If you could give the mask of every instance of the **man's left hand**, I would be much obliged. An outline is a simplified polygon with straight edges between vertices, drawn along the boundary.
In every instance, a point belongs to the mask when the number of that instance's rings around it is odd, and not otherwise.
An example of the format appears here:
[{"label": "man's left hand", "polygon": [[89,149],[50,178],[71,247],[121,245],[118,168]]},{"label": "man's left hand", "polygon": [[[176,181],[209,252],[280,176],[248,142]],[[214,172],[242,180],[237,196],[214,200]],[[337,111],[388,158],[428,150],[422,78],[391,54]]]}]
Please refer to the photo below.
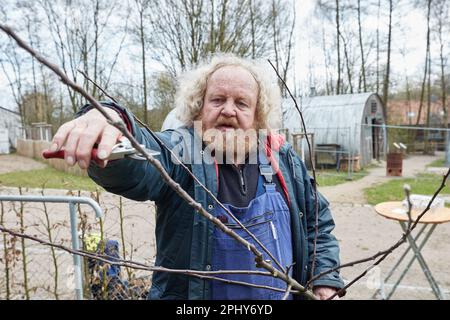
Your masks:
[{"label": "man's left hand", "polygon": [[[313,289],[313,292],[316,297],[321,300],[326,300],[333,295],[338,291],[338,289],[330,287],[318,286]],[[339,299],[339,297],[337,296],[332,299],[335,300]]]}]

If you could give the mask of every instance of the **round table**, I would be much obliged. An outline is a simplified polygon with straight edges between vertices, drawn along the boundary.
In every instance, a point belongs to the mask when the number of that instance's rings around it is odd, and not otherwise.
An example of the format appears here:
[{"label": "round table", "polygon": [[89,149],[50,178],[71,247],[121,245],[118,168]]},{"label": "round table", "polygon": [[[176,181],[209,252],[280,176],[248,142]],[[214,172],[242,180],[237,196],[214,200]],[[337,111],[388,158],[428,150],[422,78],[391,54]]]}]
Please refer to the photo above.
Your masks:
[{"label": "round table", "polygon": [[[408,222],[409,220],[407,213],[407,208],[403,206],[401,201],[392,201],[388,202],[385,202],[375,205],[375,211],[382,216],[389,219],[400,221]],[[419,223],[432,224],[438,224],[448,222],[450,222],[450,208],[443,207],[441,208],[434,208],[425,213],[424,216],[420,219]],[[412,208],[411,213],[411,217],[413,221],[424,211],[422,210]]]},{"label": "round table", "polygon": [[[392,295],[410,268],[413,262],[417,259],[428,281],[433,292],[438,299],[445,299],[445,295],[439,287],[428,266],[424,258],[421,253],[421,251],[438,224],[450,222],[450,209],[445,207],[441,207],[431,209],[424,214],[418,222],[423,225],[414,237],[411,233],[406,237],[409,245],[398,261],[390,271],[384,280],[384,283],[388,281],[408,253],[412,250],[414,254],[406,266],[388,294],[385,294],[383,286],[374,293],[373,297],[380,293],[383,299],[389,299]],[[384,202],[376,205],[375,210],[378,214],[388,219],[398,221],[404,233],[408,231],[409,218],[407,212],[407,207],[403,206],[402,201],[393,201],[389,202]],[[411,222],[414,223],[417,218],[425,209],[411,209]],[[420,243],[417,242],[426,229],[427,231]]]}]

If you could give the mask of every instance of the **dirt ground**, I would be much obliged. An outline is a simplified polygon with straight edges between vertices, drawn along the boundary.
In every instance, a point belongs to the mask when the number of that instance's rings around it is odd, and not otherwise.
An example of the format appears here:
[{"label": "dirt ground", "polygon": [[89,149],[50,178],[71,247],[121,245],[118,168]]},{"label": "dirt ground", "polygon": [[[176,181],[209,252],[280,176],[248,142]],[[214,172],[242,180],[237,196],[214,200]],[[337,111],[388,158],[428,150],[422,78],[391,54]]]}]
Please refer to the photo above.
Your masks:
[{"label": "dirt ground", "polygon": [[[386,177],[384,163],[379,167],[371,169],[369,175],[360,180],[331,187],[320,188],[321,192],[328,198],[336,224],[334,234],[340,243],[342,263],[368,257],[396,243],[402,235],[402,230],[397,222],[383,218],[376,213],[372,206],[366,204],[362,190],[374,184],[397,178]],[[143,262],[152,263],[155,251],[154,234],[154,205],[150,202],[140,203],[126,200],[122,203],[126,217],[122,220],[127,257]],[[429,268],[447,299],[450,295],[450,222],[437,227],[422,251]],[[381,282],[406,248],[405,243],[369,274],[349,289],[345,299],[371,299],[376,290],[382,285],[387,293],[400,273],[398,272],[386,283]],[[435,299],[423,272],[416,260],[392,297],[392,299]],[[30,256],[31,282],[37,288],[42,281],[52,282],[51,262],[49,249],[27,241],[28,252]],[[104,229],[107,237],[121,241],[119,209],[119,198],[107,193],[103,193],[100,202],[106,216]],[[66,245],[70,245],[70,239],[67,204],[48,207],[52,224],[57,226],[57,240],[64,241]],[[42,205],[28,203],[25,208],[27,231],[42,236],[47,236],[42,226],[44,219]],[[26,158],[8,155],[0,157],[0,172],[35,169],[45,165]],[[404,160],[404,176],[411,176],[425,170],[425,165],[440,157],[414,156]],[[59,274],[67,298],[72,298],[71,287],[67,282],[71,274],[71,255],[57,251],[62,270]],[[365,264],[341,270],[344,281],[350,281],[369,265]],[[18,228],[17,215],[10,206],[5,211],[6,224],[12,227]],[[15,283],[20,286],[22,280],[21,271],[21,263],[19,258],[14,268]],[[98,224],[89,208],[83,208],[89,217],[93,232],[98,231]],[[3,264],[0,262],[0,297],[3,297],[4,275]],[[48,288],[35,291],[35,296],[52,298]],[[17,194],[17,189],[2,187],[0,194]],[[48,195],[64,195],[67,191],[57,190],[45,190]],[[39,194],[41,190],[26,190],[26,194]],[[3,238],[0,238],[0,250],[4,247]],[[23,297],[18,289],[15,298]],[[405,262],[400,267],[404,268]]]},{"label": "dirt ground", "polygon": [[[386,168],[384,162],[381,167],[371,169],[369,175],[359,180],[331,187],[323,187],[319,189],[330,202],[330,206],[336,225],[334,234],[339,241],[341,248],[341,262],[345,263],[369,257],[380,251],[385,250],[399,240],[403,234],[400,224],[395,221],[384,218],[377,214],[372,206],[368,205],[364,197],[363,189],[393,179],[400,179],[396,177],[386,177]],[[450,232],[450,223],[446,223],[437,226],[421,252],[432,274],[439,285],[446,298],[450,297]],[[403,244],[367,276],[350,288],[345,299],[371,299],[378,288],[384,286],[384,291],[388,294],[393,285],[400,276],[412,256],[411,251],[400,266],[385,284],[382,280],[386,278],[392,268],[408,247],[407,243]],[[426,278],[419,264],[416,260],[392,296],[391,299],[436,299]],[[411,156],[403,161],[403,177],[412,177],[418,173],[426,171],[442,172],[442,169],[426,168],[426,165],[443,156],[439,154],[435,156]],[[370,265],[364,264],[341,270],[345,281],[351,281]],[[419,225],[414,234],[424,225]],[[373,297],[379,299],[380,295]]]},{"label": "dirt ground", "polygon": [[0,174],[16,171],[25,171],[45,168],[46,166],[45,164],[26,157],[21,156],[17,155],[0,155]]}]

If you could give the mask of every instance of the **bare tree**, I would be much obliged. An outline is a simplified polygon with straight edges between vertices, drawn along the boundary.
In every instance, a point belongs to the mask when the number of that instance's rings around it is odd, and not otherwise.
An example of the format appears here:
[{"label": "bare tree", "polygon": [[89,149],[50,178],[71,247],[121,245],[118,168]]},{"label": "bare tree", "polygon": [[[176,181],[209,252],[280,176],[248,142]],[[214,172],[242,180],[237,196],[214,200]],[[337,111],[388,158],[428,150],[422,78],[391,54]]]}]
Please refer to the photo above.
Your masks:
[{"label": "bare tree", "polygon": [[[285,0],[274,0],[269,3],[259,0],[247,0],[243,1],[231,0],[169,0],[167,1],[152,1],[149,13],[149,21],[152,32],[151,37],[147,39],[152,58],[161,63],[172,75],[176,75],[180,72],[217,52],[231,52],[240,56],[258,58],[273,52],[280,53],[281,45],[285,49],[289,42],[290,30],[283,29],[286,22],[292,27],[293,11],[288,5],[292,2]],[[290,59],[287,54],[284,63]],[[272,51],[276,45],[278,50]],[[287,15],[290,19],[286,20]],[[293,42],[291,38],[291,47]]]},{"label": "bare tree", "polygon": [[387,108],[389,91],[390,81],[390,73],[391,53],[392,31],[392,21],[393,5],[393,1],[389,0],[389,16],[388,29],[387,50],[386,69],[385,71],[383,83],[383,96],[382,98],[383,102],[384,114],[386,121],[387,123],[388,121],[388,117]]},{"label": "bare tree", "polygon": [[137,9],[138,15],[138,26],[137,24],[138,37],[141,49],[142,69],[142,86],[143,100],[142,104],[144,115],[144,122],[148,125],[148,103],[147,98],[148,94],[147,81],[146,54],[146,29],[144,25],[145,16],[150,5],[150,1],[146,0],[135,0],[135,5]]},{"label": "bare tree", "polygon": [[[292,10],[293,14],[291,19],[289,14],[285,14],[289,11],[288,3],[284,3],[279,0],[272,0],[271,7],[272,32],[274,59],[276,68],[281,72],[282,81],[287,82],[287,76],[291,63],[293,44],[293,36],[296,22],[295,18],[296,14],[295,5],[295,1],[292,2]],[[282,88],[283,95],[287,95],[283,86],[279,86]]]},{"label": "bare tree", "polygon": [[336,15],[336,34],[337,32],[336,41],[337,62],[337,76],[336,93],[339,94],[341,93],[341,65],[340,44],[340,39],[341,35],[340,28],[340,23],[339,4],[339,0],[335,0],[336,5],[335,9]]},{"label": "bare tree", "polygon": [[21,116],[21,120],[22,126],[25,126],[25,122],[26,116],[25,111],[22,107],[22,100],[23,93],[24,79],[22,67],[24,63],[24,57],[23,59],[9,40],[7,43],[4,43],[1,49],[0,66],[8,82],[14,101],[19,112]]},{"label": "bare tree", "polygon": [[[448,34],[449,28],[450,30],[448,20],[450,5],[449,7],[448,1],[442,0],[435,0],[435,6],[433,12],[433,17],[436,22],[436,35],[438,39],[439,47],[439,59],[440,73],[441,99],[443,115],[442,127],[448,128],[448,118],[447,95],[447,87],[446,74],[447,58],[444,49],[446,42],[443,35]],[[449,135],[447,132],[445,136],[446,156],[446,162],[448,166],[450,163],[450,159],[448,149]]]},{"label": "bare tree", "polygon": [[[58,60],[65,73],[76,81],[82,80],[85,88],[98,98],[99,94],[95,86],[90,86],[89,82],[79,75],[78,70],[81,69],[104,88],[108,88],[111,76],[117,62],[118,56],[121,51],[126,31],[120,41],[110,42],[110,34],[120,35],[119,31],[127,30],[127,17],[111,24],[112,14],[119,6],[118,1],[106,2],[98,0],[91,2],[76,0],[64,2],[60,1],[55,3],[48,0],[40,0],[40,5],[46,16],[50,33]],[[84,100],[67,89],[73,112],[78,109]]]},{"label": "bare tree", "polygon": [[380,17],[381,5],[380,0],[378,0],[377,9],[377,20],[376,39],[376,92],[379,93],[380,82],[379,77],[380,79],[380,66],[379,68],[380,60],[380,29],[379,25]]},{"label": "bare tree", "polygon": [[[360,47],[361,59],[361,72],[362,84],[362,88],[363,92],[366,92],[367,90],[366,74],[365,61],[364,48],[363,43],[361,19],[361,2],[362,1],[358,0],[357,3],[358,26],[359,43]],[[361,90],[361,81],[359,81],[358,91],[360,92]]]},{"label": "bare tree", "polygon": [[427,0],[427,26],[426,47],[426,53],[425,62],[424,73],[420,98],[420,103],[417,117],[416,124],[417,126],[420,122],[421,114],[422,112],[423,104],[425,93],[425,88],[427,77],[428,72],[429,74],[429,70],[430,48],[430,24],[431,4],[431,0]]}]

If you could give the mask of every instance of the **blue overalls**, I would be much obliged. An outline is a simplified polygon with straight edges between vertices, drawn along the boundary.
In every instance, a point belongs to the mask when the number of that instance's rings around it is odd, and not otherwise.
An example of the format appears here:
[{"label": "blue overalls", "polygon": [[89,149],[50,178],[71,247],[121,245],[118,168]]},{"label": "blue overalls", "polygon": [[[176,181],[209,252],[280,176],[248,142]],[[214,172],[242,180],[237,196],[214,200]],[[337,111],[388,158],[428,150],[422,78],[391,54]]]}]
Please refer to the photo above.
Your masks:
[{"label": "blue overalls", "polygon": [[[277,191],[273,182],[273,171],[270,164],[263,164],[260,158],[260,172],[256,197],[251,201],[247,207],[236,207],[229,204],[224,204],[238,219],[272,254],[281,264],[285,268],[293,264],[293,256],[291,226],[289,209],[281,194]],[[215,227],[213,236],[214,240],[212,258],[212,270],[239,270],[266,271],[255,266],[255,255],[244,246]],[[280,300],[285,293],[271,290],[229,284],[218,281],[211,281],[212,299],[217,300],[243,300],[247,299],[256,300]],[[239,274],[240,275],[218,275],[222,278],[249,283],[286,289],[286,283],[281,280],[268,276]],[[265,260],[271,259],[263,250],[238,224],[234,222],[222,208],[217,206],[215,210],[215,216],[222,220],[227,220],[226,225],[246,240],[255,245],[258,250],[262,252]],[[277,269],[276,263],[271,264]],[[292,300],[292,295],[288,298]]]}]

